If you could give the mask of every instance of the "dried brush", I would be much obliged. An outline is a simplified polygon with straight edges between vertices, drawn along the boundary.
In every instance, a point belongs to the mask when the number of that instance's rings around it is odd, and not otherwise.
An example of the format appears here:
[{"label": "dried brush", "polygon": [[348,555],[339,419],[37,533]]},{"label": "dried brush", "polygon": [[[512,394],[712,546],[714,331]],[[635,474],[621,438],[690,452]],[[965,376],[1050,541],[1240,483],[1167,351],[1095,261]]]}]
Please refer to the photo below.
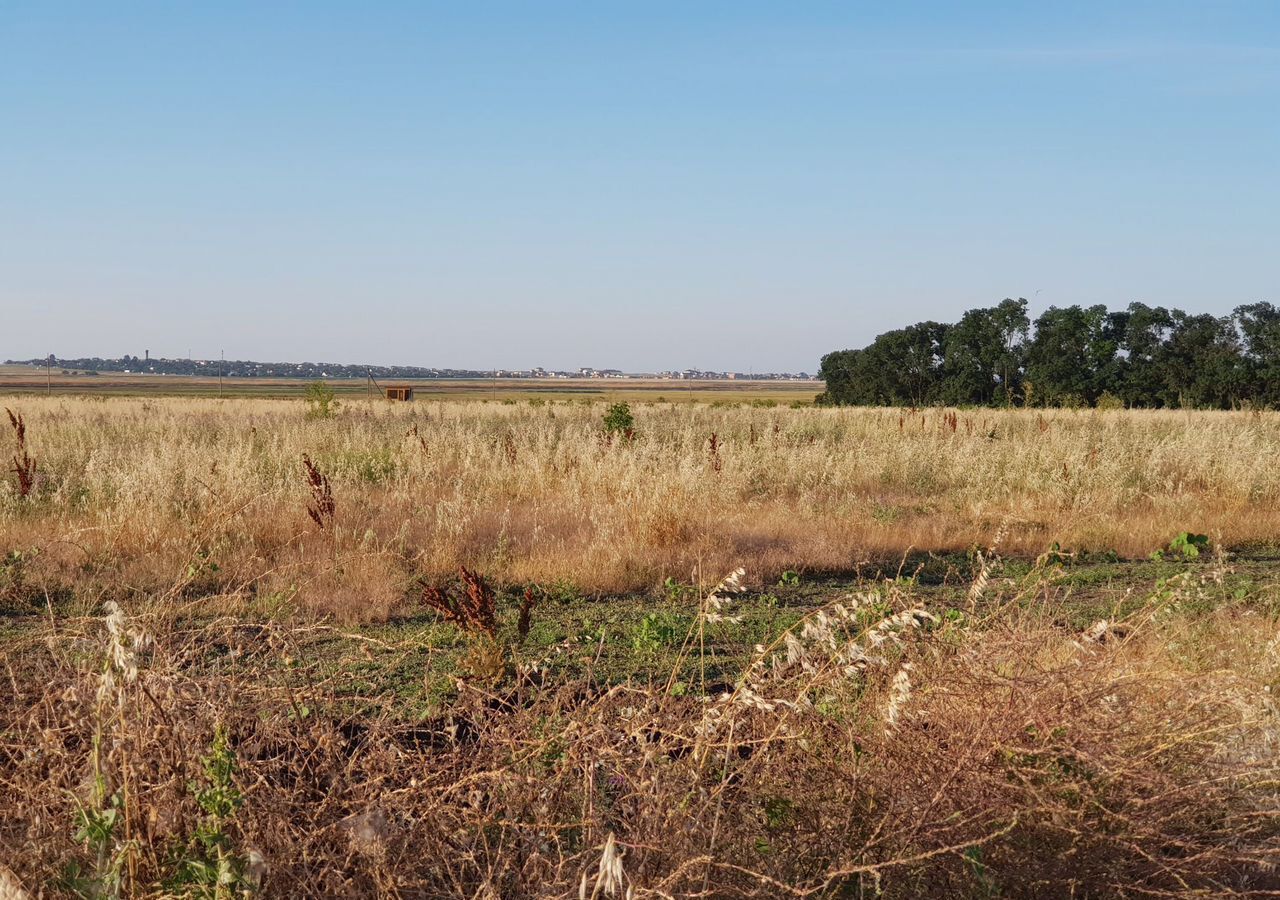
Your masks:
[{"label": "dried brush", "polygon": [[6,412],[15,434],[16,442],[16,448],[13,458],[13,470],[17,476],[18,488],[19,497],[29,497],[34,490],[36,481],[36,465],[28,451],[26,443],[26,427],[22,414],[16,414],[6,407]]},{"label": "dried brush", "polygon": [[303,463],[312,498],[307,510],[309,516],[321,530],[330,530],[333,526],[336,510],[336,506],[330,481],[306,453],[302,455]]},{"label": "dried brush", "polygon": [[517,626],[517,630],[521,644],[528,636],[531,626],[533,610],[536,604],[536,598],[532,587],[526,587],[519,611]]},{"label": "dried brush", "polygon": [[463,589],[459,592],[432,585],[423,588],[422,597],[424,604],[433,609],[465,631],[494,637],[497,631],[496,616],[496,598],[492,589],[481,575],[462,566],[459,570]]}]

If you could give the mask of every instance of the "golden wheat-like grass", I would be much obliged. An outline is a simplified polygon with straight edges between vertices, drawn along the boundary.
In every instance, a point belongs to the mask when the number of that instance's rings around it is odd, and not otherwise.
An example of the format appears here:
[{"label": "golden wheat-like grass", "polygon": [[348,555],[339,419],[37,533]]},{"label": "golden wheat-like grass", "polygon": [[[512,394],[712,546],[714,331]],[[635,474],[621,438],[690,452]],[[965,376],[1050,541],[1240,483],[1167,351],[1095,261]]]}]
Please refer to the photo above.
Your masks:
[{"label": "golden wheat-like grass", "polygon": [[[436,580],[467,566],[506,583],[572,581],[586,591],[620,591],[654,586],[665,577],[728,571],[743,561],[762,578],[788,568],[841,570],[898,557],[907,550],[946,551],[987,544],[1002,522],[1009,531],[1001,552],[1034,556],[1051,544],[1145,556],[1182,530],[1208,533],[1228,544],[1269,538],[1280,532],[1280,413],[765,409],[656,404],[636,408],[636,437],[612,442],[602,437],[603,405],[577,402],[540,405],[483,403],[348,404],[335,420],[307,419],[299,402],[256,400],[22,398],[6,402],[25,417],[27,447],[40,466],[40,489],[23,499],[12,476],[0,482],[0,548],[43,550],[31,571],[55,587],[104,568],[141,591],[172,583],[172,572],[190,570],[195,594],[233,598],[286,592],[314,608],[355,619],[384,617],[420,576]],[[306,457],[331,487],[320,530],[307,517],[317,500],[299,461]]]}]

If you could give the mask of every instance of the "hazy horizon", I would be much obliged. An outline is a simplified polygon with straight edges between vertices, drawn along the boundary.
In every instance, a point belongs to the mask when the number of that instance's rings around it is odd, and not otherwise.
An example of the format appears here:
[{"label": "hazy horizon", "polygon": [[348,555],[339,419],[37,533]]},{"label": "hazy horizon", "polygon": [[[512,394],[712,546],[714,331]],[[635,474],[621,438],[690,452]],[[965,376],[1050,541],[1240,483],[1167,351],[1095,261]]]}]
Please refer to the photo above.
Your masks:
[{"label": "hazy horizon", "polygon": [[[718,370],[690,365],[676,368],[620,370],[606,363],[585,363],[579,366],[539,366],[525,367],[499,366],[486,369],[473,366],[438,366],[408,362],[385,362],[374,360],[253,358],[187,355],[159,355],[144,347],[144,356],[128,352],[111,356],[92,354],[81,356],[55,356],[54,365],[63,365],[71,361],[97,359],[104,361],[118,362],[127,357],[140,360],[213,364],[296,365],[386,368],[416,368],[474,372],[481,374],[493,372],[527,372],[538,369],[558,373],[590,369],[600,372],[620,371],[625,375],[641,375],[688,371],[721,372],[737,374],[782,375],[796,375],[805,370],[761,370],[751,373],[740,370]],[[48,356],[28,355],[20,357],[0,357],[0,364],[27,365],[47,362]],[[804,372],[816,378],[813,371]]]},{"label": "hazy horizon", "polygon": [[1058,9],[986,0],[972,4],[648,4],[630,9],[567,5],[326,4],[280,11],[242,3],[200,8],[11,2],[0,9],[0,303],[0,358],[153,356],[365,363],[453,368],[816,371],[820,356],[920,319],[955,320],[964,309],[1026,296],[1034,315],[1050,305],[1145,302],[1222,315],[1241,303],[1280,299],[1280,116],[1280,6],[1268,2],[1083,4]]}]

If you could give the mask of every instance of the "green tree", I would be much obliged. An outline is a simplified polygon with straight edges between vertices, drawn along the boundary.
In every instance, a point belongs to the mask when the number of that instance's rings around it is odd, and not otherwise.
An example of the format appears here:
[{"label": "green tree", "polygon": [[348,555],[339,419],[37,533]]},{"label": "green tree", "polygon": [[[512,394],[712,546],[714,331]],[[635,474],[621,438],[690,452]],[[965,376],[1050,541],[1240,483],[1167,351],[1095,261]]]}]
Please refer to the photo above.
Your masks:
[{"label": "green tree", "polygon": [[934,322],[925,322],[879,335],[871,345],[861,350],[838,351],[823,358],[819,373],[827,384],[827,391],[819,402],[835,405],[923,405],[937,400],[941,381],[943,347],[947,326]]},{"label": "green tree", "polygon": [[1026,299],[1007,299],[994,307],[969,310],[945,334],[940,396],[943,401],[955,404],[1011,405],[1020,390],[1025,346],[1030,327]]},{"label": "green tree", "polygon": [[1240,336],[1242,356],[1242,378],[1247,384],[1246,398],[1256,403],[1269,406],[1280,406],[1280,310],[1270,303],[1260,302],[1238,307],[1233,313],[1232,318]]},{"label": "green tree", "polygon": [[1192,315],[1176,310],[1171,313],[1172,327],[1163,352],[1162,364],[1165,405],[1195,408],[1230,408],[1242,399],[1246,389],[1244,360],[1235,326],[1230,317],[1220,318],[1205,314]]},{"label": "green tree", "polygon": [[881,335],[872,346],[872,364],[880,367],[883,390],[892,404],[919,406],[933,402],[938,398],[942,381],[942,367],[945,343],[948,326],[935,322],[927,321]]},{"label": "green tree", "polygon": [[822,358],[819,369],[819,377],[826,383],[826,389],[817,399],[818,405],[873,405],[881,402],[876,396],[876,390],[874,384],[875,368],[869,359],[865,350],[849,349],[828,353]]},{"label": "green tree", "polygon": [[1033,385],[1035,397],[1049,406],[1075,402],[1094,404],[1103,391],[1108,389],[1117,355],[1118,343],[1112,331],[1106,307],[1099,305],[1084,308],[1074,305],[1066,308],[1051,307],[1036,319],[1034,336],[1027,346],[1026,359],[1026,378]]},{"label": "green tree", "polygon": [[1136,302],[1130,304],[1125,312],[1117,315],[1114,321],[1120,336],[1120,344],[1125,360],[1118,370],[1115,391],[1130,407],[1155,407],[1165,405],[1165,346],[1172,329],[1172,316],[1164,307],[1152,307]]},{"label": "green tree", "polygon": [[1057,404],[1077,402],[1118,404],[1133,407],[1234,407],[1245,401],[1280,406],[1280,309],[1267,302],[1238,307],[1230,316],[1218,317],[1132,302],[1124,311],[1109,312],[1102,305],[1051,307],[1038,318],[1032,331],[1025,299],[1007,299],[996,306],[966,311],[954,326],[929,321],[883,333],[865,348],[835,351],[823,357],[819,372],[828,385],[820,404],[921,405],[938,402],[979,405],[1011,405],[1018,400]]}]

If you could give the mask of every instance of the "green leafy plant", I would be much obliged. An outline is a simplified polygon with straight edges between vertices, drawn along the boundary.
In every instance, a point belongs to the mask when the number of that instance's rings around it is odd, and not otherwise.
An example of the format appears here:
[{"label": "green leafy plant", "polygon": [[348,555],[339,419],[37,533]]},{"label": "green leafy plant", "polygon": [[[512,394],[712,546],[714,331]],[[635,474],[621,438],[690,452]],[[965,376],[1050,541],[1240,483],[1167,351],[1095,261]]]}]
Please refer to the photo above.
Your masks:
[{"label": "green leafy plant", "polygon": [[675,578],[668,576],[663,583],[663,589],[669,602],[676,603],[692,596],[696,595],[697,591],[696,587],[682,583]]},{"label": "green leafy plant", "polygon": [[801,580],[799,573],[791,570],[782,571],[778,584],[781,587],[795,587],[799,585]]},{"label": "green leafy plant", "polygon": [[228,830],[244,800],[234,781],[237,763],[226,729],[218,726],[208,754],[202,757],[203,781],[188,784],[202,815],[192,835],[174,863],[174,871],[167,887],[187,896],[227,900],[251,886],[246,881],[247,859],[237,852]]},{"label": "green leafy plant", "polygon": [[1047,566],[1056,565],[1063,566],[1067,565],[1074,559],[1076,554],[1069,550],[1064,549],[1058,541],[1054,541],[1041,557],[1037,561],[1038,564]]},{"label": "green leafy plant", "polygon": [[1187,560],[1198,558],[1203,553],[1208,553],[1211,547],[1208,535],[1186,532],[1182,532],[1171,541],[1166,549],[1155,551],[1152,555],[1152,559],[1164,559],[1168,557],[1181,558]]},{"label": "green leafy plant", "polygon": [[630,438],[634,433],[635,422],[633,414],[628,403],[621,402],[612,405],[607,409],[603,419],[603,426],[606,434],[622,434]]},{"label": "green leafy plant", "polygon": [[106,794],[105,780],[100,775],[95,777],[93,790],[95,802],[92,806],[78,805],[74,819],[75,827],[74,836],[76,841],[84,845],[94,857],[93,866],[85,866],[76,860],[69,861],[63,869],[60,885],[78,897],[95,900],[99,898],[119,898],[121,894],[126,859],[116,835],[116,828],[120,824],[123,803],[119,793]]},{"label": "green leafy plant", "polygon": [[794,803],[786,797],[770,797],[762,798],[761,807],[765,824],[770,829],[779,829],[787,826],[793,821],[795,810]]},{"label": "green leafy plant", "polygon": [[313,419],[331,419],[337,414],[340,405],[336,399],[334,391],[326,382],[318,380],[307,384],[304,395],[304,399],[307,406],[307,417]]},{"label": "green leafy plant", "polygon": [[1210,550],[1210,541],[1207,535],[1183,532],[1173,539],[1169,546],[1170,553],[1179,554],[1186,558],[1195,558]]},{"label": "green leafy plant", "polygon": [[673,646],[681,641],[687,630],[687,621],[681,622],[679,617],[670,614],[650,613],[642,619],[632,636],[632,647],[638,653],[653,654],[665,647]]},{"label": "green leafy plant", "polygon": [[220,565],[213,559],[212,551],[206,548],[200,548],[196,552],[192,561],[188,563],[185,575],[185,579],[189,582],[195,581],[203,577],[214,577],[221,569]]}]

